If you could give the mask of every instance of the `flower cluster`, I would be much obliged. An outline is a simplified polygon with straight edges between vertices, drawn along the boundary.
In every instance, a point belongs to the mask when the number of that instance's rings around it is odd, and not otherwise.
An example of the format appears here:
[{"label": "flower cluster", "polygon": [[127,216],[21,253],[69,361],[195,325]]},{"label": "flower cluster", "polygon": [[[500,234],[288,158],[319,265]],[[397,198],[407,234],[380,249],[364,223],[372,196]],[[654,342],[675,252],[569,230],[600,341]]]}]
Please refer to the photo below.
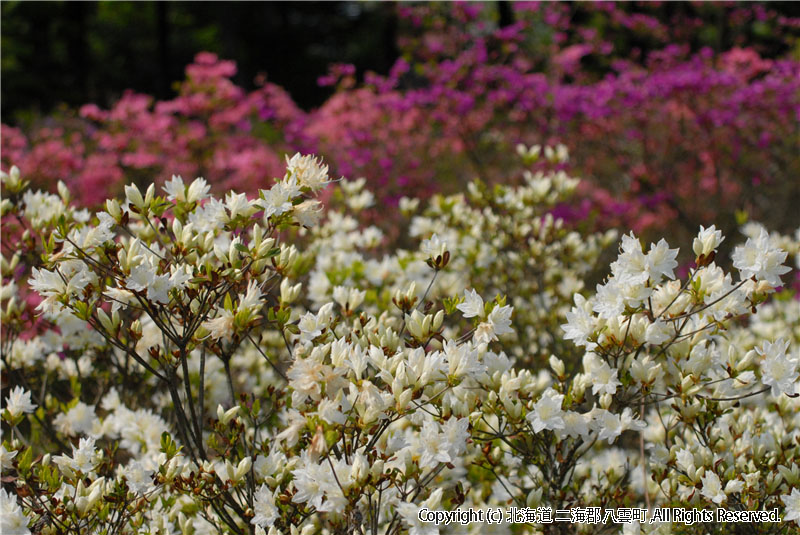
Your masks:
[{"label": "flower cluster", "polygon": [[[769,302],[787,275],[789,257],[800,253],[800,241],[749,223],[732,253],[730,270],[717,257],[719,244],[735,240],[713,227],[702,227],[691,245],[691,267],[681,275],[681,252],[662,239],[645,247],[633,232],[623,236],[609,275],[588,291],[603,248],[617,236],[573,231],[551,213],[579,184],[561,170],[523,172],[519,185],[491,187],[476,180],[462,194],[398,201],[410,221],[397,241],[408,248],[388,247],[384,232],[360,219],[375,201],[364,180],[337,180],[326,211],[317,197],[333,181],[321,159],[301,154],[286,158],[284,174],[252,196],[232,191],[218,199],[205,180],[174,177],[161,187],[126,185],[124,199],[110,199],[95,213],[73,207],[69,188],[60,184],[58,195],[29,190],[17,167],[2,176],[4,243],[2,270],[2,368],[4,379],[1,460],[4,486],[0,494],[3,532],[36,533],[428,533],[439,528],[419,521],[419,508],[494,507],[679,507],[780,508],[786,522],[800,519],[798,318],[800,311],[789,290]],[[529,532],[559,533],[560,525],[542,524]],[[642,532],[664,533],[665,525],[642,526]],[[542,151],[564,159],[564,149]],[[520,148],[524,160],[537,150]]]}]

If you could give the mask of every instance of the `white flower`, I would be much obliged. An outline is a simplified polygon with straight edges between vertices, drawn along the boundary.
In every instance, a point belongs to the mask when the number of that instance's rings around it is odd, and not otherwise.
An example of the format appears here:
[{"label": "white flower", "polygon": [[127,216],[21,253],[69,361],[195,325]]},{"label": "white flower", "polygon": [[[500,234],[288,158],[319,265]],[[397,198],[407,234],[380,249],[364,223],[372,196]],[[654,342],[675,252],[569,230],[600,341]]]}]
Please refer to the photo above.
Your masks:
[{"label": "white flower", "polygon": [[152,478],[153,470],[146,469],[140,461],[134,461],[129,464],[125,471],[125,478],[131,491],[140,496],[144,495],[155,489]]},{"label": "white flower", "polygon": [[564,414],[562,410],[563,395],[559,394],[551,388],[548,388],[534,406],[532,411],[528,413],[527,417],[533,428],[536,433],[546,429],[553,430],[565,428],[565,423],[563,418]]},{"label": "white flower", "polygon": [[189,187],[186,195],[186,199],[188,203],[198,202],[206,198],[210,190],[210,186],[203,177],[197,177]]},{"label": "white flower", "polygon": [[373,205],[374,201],[374,195],[369,190],[365,190],[355,195],[347,195],[345,199],[348,207],[355,212],[358,212]]},{"label": "white flower", "polygon": [[228,216],[223,202],[215,198],[211,197],[203,206],[197,208],[189,214],[189,222],[197,233],[214,232],[220,227],[228,222]]},{"label": "white flower", "polygon": [[317,406],[317,412],[322,419],[331,424],[336,424],[343,425],[346,421],[346,416],[340,411],[341,403],[338,401],[332,400],[326,397],[319,402]]},{"label": "white flower", "polygon": [[173,266],[171,269],[171,274],[169,278],[169,285],[171,289],[177,289],[181,290],[186,287],[187,283],[192,279],[191,266],[185,265],[178,267]]},{"label": "white flower", "polygon": [[329,511],[330,501],[323,505],[323,502],[328,492],[335,494],[338,489],[338,486],[328,465],[319,465],[312,461],[308,457],[304,457],[304,466],[296,469],[292,472],[294,476],[293,484],[297,491],[291,500],[296,503],[306,503],[310,506],[314,507],[319,511]]},{"label": "white flower", "polygon": [[781,495],[781,499],[786,507],[786,514],[783,518],[783,521],[787,522],[793,520],[800,526],[800,490],[797,488],[792,488],[791,494]]},{"label": "white flower", "polygon": [[448,339],[443,349],[448,365],[448,376],[459,378],[465,376],[475,377],[483,373],[488,368],[478,359],[478,352],[468,344],[459,345],[454,341]]},{"label": "white flower", "polygon": [[165,182],[163,189],[167,194],[168,200],[186,201],[185,190],[185,185],[181,176],[173,175],[171,180]]},{"label": "white flower", "polygon": [[598,437],[600,440],[607,439],[609,444],[613,442],[624,431],[629,429],[636,430],[644,429],[647,425],[643,422],[638,420],[634,420],[632,412],[630,408],[625,408],[621,415],[615,414],[606,410],[601,409],[597,410],[595,418],[595,425],[597,425],[600,431]]},{"label": "white flower", "polygon": [[239,216],[249,217],[256,210],[252,202],[248,199],[246,193],[238,194],[232,191],[226,195],[225,204],[230,213],[228,217],[232,220]]},{"label": "white flower", "polygon": [[11,461],[16,456],[18,452],[16,450],[10,451],[6,450],[4,445],[0,444],[0,468],[5,469],[11,468],[13,465]]},{"label": "white flower", "polygon": [[326,186],[329,181],[328,172],[328,166],[322,164],[322,162],[312,155],[307,155],[303,156],[298,152],[290,158],[286,155],[287,169],[287,175],[291,178],[295,179],[301,186],[310,188],[312,192],[316,192]]},{"label": "white flower", "polygon": [[594,331],[595,327],[594,319],[592,315],[592,305],[580,294],[575,293],[574,298],[575,306],[572,307],[571,311],[566,313],[567,323],[560,326],[565,333],[564,338],[567,340],[573,340],[576,346],[585,346],[589,349],[593,349],[596,345],[588,340]]},{"label": "white flower", "polygon": [[765,228],[761,228],[760,234],[756,239],[748,238],[745,244],[737,246],[732,255],[733,264],[740,272],[742,279],[746,279],[754,276],[758,280],[762,280],[775,287],[782,285],[780,276],[790,271],[789,267],[781,265],[787,258],[787,252],[771,246],[769,236]]},{"label": "white flower", "polygon": [[96,450],[94,438],[81,438],[77,447],[73,446],[72,458],[65,454],[54,457],[53,460],[59,467],[62,471],[67,470],[79,471],[85,474],[89,474],[100,461],[102,454]]},{"label": "white flower", "polygon": [[322,321],[318,316],[310,312],[308,312],[299,318],[298,327],[301,332],[301,340],[306,341],[310,341],[322,334],[323,329],[327,326],[326,322]]},{"label": "white flower", "polygon": [[258,282],[254,279],[248,283],[245,296],[240,301],[237,310],[240,312],[251,311],[257,311],[262,305],[261,297],[263,296]]},{"label": "white flower", "polygon": [[595,356],[591,353],[587,353],[587,358],[584,365],[586,373],[593,385],[593,394],[598,395],[607,394],[611,395],[615,394],[617,389],[621,384],[618,378],[618,369],[612,369],[608,363]]},{"label": "white flower", "polygon": [[465,290],[464,295],[465,300],[455,307],[462,312],[465,318],[478,317],[483,317],[484,313],[484,302],[480,295],[474,290]]},{"label": "white flower", "polygon": [[690,476],[694,476],[696,469],[693,455],[691,450],[687,447],[676,452],[676,463],[679,469]]},{"label": "white flower", "polygon": [[164,304],[169,303],[169,292],[172,287],[170,280],[170,276],[163,274],[161,275],[157,275],[152,278],[152,282],[147,286],[147,298],[152,301]]},{"label": "white flower", "polygon": [[[125,279],[125,285],[129,290],[138,291],[142,291],[147,290],[147,298],[152,301],[165,304],[169,302],[169,291],[174,287],[172,282],[170,276],[165,274],[157,275],[157,269],[148,262],[145,261],[131,269],[131,274]],[[185,278],[181,275],[176,275],[175,281],[179,282]]]},{"label": "white flower", "polygon": [[138,291],[142,291],[147,288],[153,279],[154,278],[155,270],[145,263],[143,263],[130,269],[130,275],[126,278],[125,285],[129,290]]},{"label": "white flower", "polygon": [[87,225],[78,229],[74,229],[69,232],[69,242],[64,248],[73,252],[75,247],[85,252],[90,252],[95,249],[99,245],[112,240],[114,236],[112,229],[116,222],[105,212],[98,213],[99,224],[95,227]]},{"label": "white flower", "polygon": [[668,244],[663,238],[656,244],[652,244],[646,258],[647,269],[650,279],[657,283],[661,281],[662,277],[666,277],[670,279],[674,279],[674,270],[678,265],[676,260],[679,249],[670,249]]},{"label": "white flower", "polygon": [[254,501],[253,508],[255,515],[251,520],[251,524],[265,528],[272,526],[279,515],[279,511],[275,505],[275,496],[266,484],[262,484],[254,496]]},{"label": "white flower", "polygon": [[717,230],[714,224],[705,229],[701,224],[698,235],[693,242],[693,251],[698,258],[702,256],[707,256],[716,249],[724,239],[721,230]]},{"label": "white flower", "polygon": [[268,456],[258,455],[253,464],[253,468],[258,478],[266,479],[268,484],[272,484],[275,480],[275,477],[281,474],[286,465],[286,457],[279,451],[272,451]]},{"label": "white flower", "polygon": [[782,392],[793,396],[796,392],[796,382],[798,378],[798,362],[786,354],[790,342],[780,339],[773,343],[769,342],[765,342],[761,347],[756,348],[757,353],[765,358],[762,364],[762,380],[764,384],[772,387],[772,396],[779,396]]},{"label": "white flower", "polygon": [[633,284],[644,283],[649,278],[648,259],[643,253],[641,243],[632,232],[628,235],[623,235],[621,242],[621,251],[617,259],[610,266],[615,279],[620,283],[629,284]]},{"label": "white flower", "polygon": [[141,211],[143,209],[145,202],[143,197],[140,191],[134,183],[133,185],[126,185],[124,188],[126,198],[128,201],[128,203],[134,206]]},{"label": "white flower", "polygon": [[575,437],[582,437],[585,439],[589,434],[589,419],[588,415],[572,411],[564,411],[562,416],[564,424],[563,429],[556,430],[556,434],[560,438],[564,436]]},{"label": "white flower", "polygon": [[486,322],[479,324],[473,336],[474,340],[479,343],[488,343],[492,341],[498,340],[498,336],[505,334],[514,333],[510,327],[511,322],[510,318],[513,310],[512,306],[506,305],[502,307],[496,307],[490,312]]},{"label": "white flower", "polygon": [[335,286],[333,290],[333,299],[345,310],[351,311],[359,307],[366,297],[366,291],[362,291],[357,289],[343,286]]},{"label": "white flower", "polygon": [[435,232],[430,238],[421,242],[420,251],[428,257],[434,259],[440,256],[444,256],[444,254],[447,250],[447,243],[441,240]]},{"label": "white flower", "polygon": [[221,309],[217,317],[203,322],[202,326],[209,331],[211,338],[217,340],[221,339],[226,340],[230,339],[233,332],[234,315],[232,312],[225,309]]},{"label": "white flower", "polygon": [[266,222],[272,215],[279,215],[292,210],[292,200],[300,194],[300,189],[296,181],[293,179],[289,181],[281,181],[277,183],[269,190],[260,190],[261,197],[253,203],[264,210],[263,218]]},{"label": "white flower", "polygon": [[654,381],[662,372],[661,365],[653,360],[650,355],[644,355],[636,359],[634,359],[631,364],[630,371],[632,378],[637,381],[644,383],[648,383]]},{"label": "white flower", "polygon": [[294,207],[294,215],[298,222],[303,226],[309,228],[316,226],[320,221],[322,214],[322,204],[316,200],[306,200]]},{"label": "white flower", "polygon": [[290,304],[298,298],[299,296],[302,285],[302,283],[298,283],[294,285],[291,285],[291,280],[287,277],[282,279],[280,287],[280,294],[281,302],[286,304]]},{"label": "white flower", "polygon": [[86,287],[92,279],[85,268],[77,270],[73,273],[59,273],[42,269],[41,270],[34,267],[32,270],[32,276],[29,282],[31,287],[42,296],[47,298],[36,308],[45,312],[54,312],[62,307],[57,302],[58,298],[63,295],[71,296],[80,294]]},{"label": "white flower", "polygon": [[70,435],[74,435],[85,434],[91,432],[97,419],[94,408],[82,402],[79,402],[65,413],[60,414],[55,418],[54,423],[61,432]]},{"label": "white flower", "polygon": [[[601,318],[609,319],[613,319],[622,314],[625,308],[625,297],[622,291],[623,289],[617,279],[612,279],[602,285],[597,285],[595,299],[592,309],[599,314]],[[638,287],[641,284],[637,282]]]},{"label": "white flower", "polygon": [[649,323],[645,330],[645,341],[650,344],[655,345],[659,345],[668,340],[675,335],[675,331],[668,323],[661,320],[656,320],[655,322]]},{"label": "white flower", "polygon": [[453,461],[450,454],[451,445],[443,435],[439,431],[439,425],[431,419],[427,419],[423,424],[423,428],[419,434],[419,444],[421,448],[421,455],[419,463],[420,468],[435,468],[440,462],[445,463]]},{"label": "white flower", "polygon": [[5,489],[0,489],[0,533],[11,535],[30,535],[30,531],[28,528],[28,521],[18,503],[15,495],[7,493]]},{"label": "white flower", "polygon": [[14,418],[24,413],[31,413],[35,410],[37,406],[31,402],[31,392],[24,390],[22,387],[18,386],[11,390],[6,401],[6,408],[13,418]]},{"label": "white flower", "polygon": [[468,430],[469,426],[469,418],[460,418],[450,417],[442,427],[442,432],[446,441],[449,446],[449,456],[454,459],[461,455],[466,449],[467,441],[470,435]]},{"label": "white flower", "polygon": [[0,170],[0,181],[9,188],[14,187],[18,187],[21,185],[22,181],[19,168],[15,165],[12,165],[8,173]]},{"label": "white flower", "polygon": [[720,479],[716,473],[712,471],[707,471],[702,479],[702,489],[701,494],[718,505],[727,499],[727,496],[722,488]]}]

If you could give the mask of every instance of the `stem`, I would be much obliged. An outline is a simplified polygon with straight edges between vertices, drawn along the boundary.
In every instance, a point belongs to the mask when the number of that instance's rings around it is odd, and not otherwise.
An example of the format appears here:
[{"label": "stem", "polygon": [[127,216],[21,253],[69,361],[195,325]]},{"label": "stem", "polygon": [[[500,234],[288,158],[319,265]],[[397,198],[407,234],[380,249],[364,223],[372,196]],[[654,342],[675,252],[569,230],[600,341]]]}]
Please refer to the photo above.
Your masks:
[{"label": "stem", "polygon": [[226,358],[222,358],[227,379],[227,383],[231,399],[231,406],[237,405],[236,404],[235,392],[234,388],[230,366],[230,355]]},{"label": "stem", "polygon": [[195,429],[196,441],[201,457],[205,458],[205,454],[202,439],[203,437],[196,411],[190,383],[189,372],[185,347],[183,345],[180,349],[180,357],[183,374],[183,378],[184,388],[186,392],[187,400],[190,410],[192,423]]},{"label": "stem", "polygon": [[205,370],[206,348],[204,344],[201,349],[199,373],[199,390],[198,395],[199,425],[202,429],[203,423],[202,419],[205,412],[204,401],[204,380]]},{"label": "stem", "polygon": [[[253,339],[248,332],[247,338],[254,346],[262,356],[270,365],[277,374],[281,377],[288,383],[289,381],[287,377],[272,361],[260,347]],[[284,342],[286,340],[284,334]],[[287,349],[288,347],[288,341],[287,343]]]},{"label": "stem", "polygon": [[435,281],[440,270],[436,269],[432,278],[421,299],[416,308],[418,309],[424,304],[425,300]]}]

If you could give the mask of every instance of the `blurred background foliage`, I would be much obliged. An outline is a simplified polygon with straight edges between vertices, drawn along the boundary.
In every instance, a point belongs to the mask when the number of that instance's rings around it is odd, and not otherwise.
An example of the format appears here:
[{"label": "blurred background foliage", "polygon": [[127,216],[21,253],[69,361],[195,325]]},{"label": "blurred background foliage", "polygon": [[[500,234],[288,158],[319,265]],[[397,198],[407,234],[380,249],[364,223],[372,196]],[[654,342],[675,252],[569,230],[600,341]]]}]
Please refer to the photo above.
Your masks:
[{"label": "blurred background foliage", "polygon": [[[334,90],[317,85],[317,78],[325,74],[332,63],[353,64],[360,75],[369,70],[385,75],[399,56],[397,34],[404,31],[393,2],[42,2],[5,1],[0,4],[2,15],[2,113],[5,124],[20,124],[36,116],[50,113],[62,105],[74,107],[91,101],[107,108],[128,88],[163,99],[174,97],[175,82],[183,78],[184,68],[200,50],[236,60],[239,71],[233,81],[245,88],[254,88],[256,76],[266,73],[269,81],[284,87],[298,105],[307,110],[323,103]],[[707,46],[719,52],[737,46],[754,46],[763,57],[776,57],[791,52],[798,55],[797,40],[777,33],[765,21],[753,20],[743,24],[729,20],[731,5],[744,3],[637,2],[616,6],[632,13],[640,12],[662,20],[695,18],[704,22],[700,27],[686,29],[685,41],[694,51]],[[594,28],[601,37],[614,43],[616,54],[645,59],[648,51],[662,46],[653,34],[615,26],[597,10],[579,2],[571,4],[571,25],[577,28]],[[764,7],[788,17],[800,17],[800,2],[763,2]],[[513,24],[515,13],[508,2],[494,3],[499,26]],[[603,74],[610,64],[594,54],[584,59],[583,69]],[[549,26],[543,25],[539,33],[543,46],[552,39]]]},{"label": "blurred background foliage", "polygon": [[476,176],[492,185],[522,180],[517,145],[565,145],[571,154],[563,169],[584,179],[575,199],[553,211],[571,225],[629,228],[650,239],[665,234],[682,242],[696,233],[698,225],[715,223],[728,235],[750,217],[784,232],[797,230],[800,176],[800,2],[214,2],[2,2],[2,61],[0,167],[19,166],[36,187],[52,188],[59,179],[71,185],[80,203],[94,207],[129,183],[161,182],[174,174],[205,177],[218,192],[234,189],[252,194],[282,172],[284,155],[298,152],[320,154],[335,176],[366,177],[377,198],[370,216],[388,230],[399,227],[392,215],[401,196],[460,192]]}]

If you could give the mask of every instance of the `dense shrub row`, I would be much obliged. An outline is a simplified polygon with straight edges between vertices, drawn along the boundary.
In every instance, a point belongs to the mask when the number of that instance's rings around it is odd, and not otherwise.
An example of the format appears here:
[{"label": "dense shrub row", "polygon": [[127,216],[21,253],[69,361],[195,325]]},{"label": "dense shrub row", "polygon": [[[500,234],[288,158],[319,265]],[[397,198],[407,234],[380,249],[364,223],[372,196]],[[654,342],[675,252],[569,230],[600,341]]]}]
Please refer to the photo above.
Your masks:
[{"label": "dense shrub row", "polygon": [[[124,199],[108,199],[102,211],[78,210],[62,182],[57,195],[31,191],[16,167],[3,177],[2,365],[9,385],[2,414],[3,532],[92,533],[438,533],[438,526],[421,522],[419,509],[447,510],[459,507],[642,508],[661,506],[782,511],[783,523],[708,523],[682,528],[681,533],[790,533],[792,520],[800,521],[798,301],[788,293],[765,305],[790,268],[788,253],[800,265],[800,242],[751,224],[731,255],[731,273],[714,262],[718,247],[727,238],[716,227],[702,228],[683,257],[663,239],[647,247],[632,233],[624,235],[609,277],[586,294],[583,279],[614,234],[589,235],[567,230],[549,211],[578,187],[563,171],[525,172],[521,186],[492,188],[475,181],[461,195],[402,201],[412,248],[381,252],[382,233],[376,226],[360,227],[356,217],[373,199],[363,180],[338,184],[326,212],[315,197],[330,181],[327,167],[309,155],[289,158],[284,176],[254,198],[231,191],[223,198],[212,197],[206,180],[170,179],[161,190],[126,185]],[[593,524],[517,525],[525,533],[589,532]],[[627,525],[646,533],[672,533],[669,523]],[[676,277],[675,268],[693,257],[687,276]]]},{"label": "dense shrub row", "polygon": [[[265,82],[253,92],[232,84],[235,65],[209,54],[198,54],[173,100],[157,102],[145,95],[127,93],[107,111],[88,104],[79,113],[53,116],[24,131],[4,126],[2,134],[2,162],[6,169],[15,162],[36,185],[65,179],[84,203],[95,204],[130,181],[144,186],[153,176],[160,184],[174,174],[205,177],[219,193],[233,187],[253,194],[271,176],[280,172],[283,153],[315,152],[324,156],[336,175],[367,177],[382,201],[395,206],[401,195],[456,191],[476,175],[490,182],[504,181],[515,164],[511,155],[516,145],[567,145],[572,156],[568,167],[585,178],[582,201],[558,213],[578,220],[594,214],[604,226],[622,225],[636,230],[667,229],[686,240],[698,225],[715,222],[728,233],[737,228],[736,211],[787,231],[797,222],[785,215],[798,200],[800,125],[800,63],[785,54],[766,60],[756,48],[692,49],[692,38],[702,21],[685,13],[667,21],[600,2],[573,12],[569,6],[514,4],[513,24],[501,27],[491,17],[495,10],[481,4],[402,6],[399,13],[406,24],[399,43],[404,54],[387,77],[368,73],[359,83],[351,66],[335,66],[320,83],[336,85],[336,93],[319,109],[304,113],[280,87]],[[744,31],[750,23],[766,25],[790,47],[799,25],[796,20],[783,18],[759,6],[728,7],[730,33],[741,36],[741,45],[759,44]],[[648,55],[636,58],[636,39],[646,39]],[[620,44],[613,39],[623,34],[631,38]]]}]

